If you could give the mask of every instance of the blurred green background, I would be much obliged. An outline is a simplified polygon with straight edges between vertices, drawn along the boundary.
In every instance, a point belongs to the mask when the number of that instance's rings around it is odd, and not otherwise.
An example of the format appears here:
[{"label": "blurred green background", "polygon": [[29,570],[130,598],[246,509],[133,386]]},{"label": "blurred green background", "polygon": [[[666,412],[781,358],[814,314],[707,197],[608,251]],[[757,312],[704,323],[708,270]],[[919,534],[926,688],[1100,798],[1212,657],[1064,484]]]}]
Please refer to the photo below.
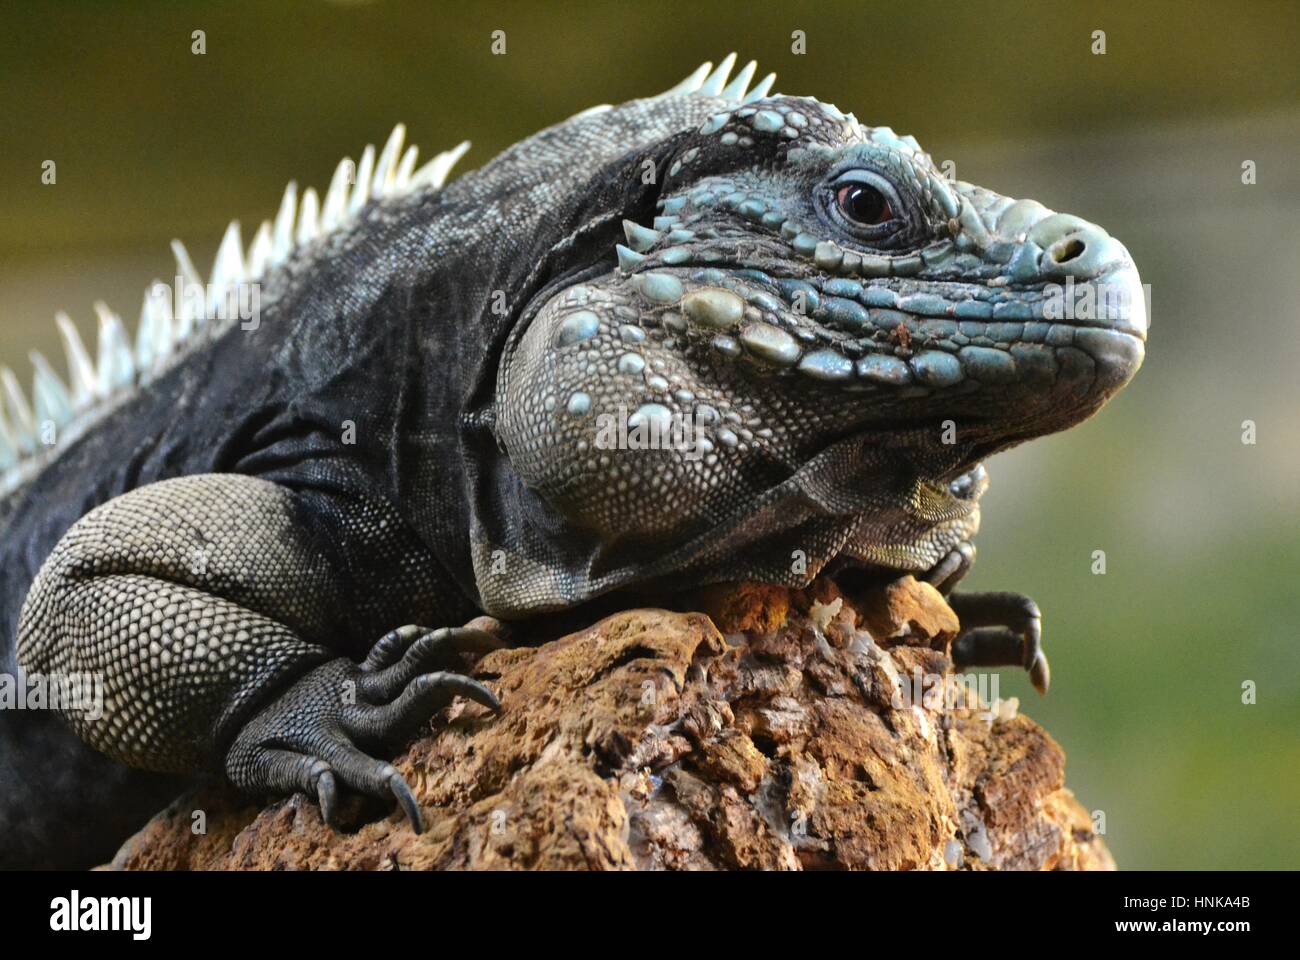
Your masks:
[{"label": "blurred green background", "polygon": [[[60,357],[51,317],[62,307],[90,334],[93,299],[104,298],[133,322],[146,283],[172,271],[166,240],[177,235],[207,264],[230,217],[250,228],[273,214],[286,181],[324,188],[338,158],[384,138],[399,119],[427,155],[472,138],[466,170],[518,139],[590,105],[650,94],[733,49],[779,75],[779,91],[814,95],[917,138],[961,178],[1095,220],[1127,244],[1152,289],[1153,323],[1146,366],[1133,384],[1094,421],[995,458],[973,588],[1025,590],[1042,605],[1055,686],[1044,701],[1012,672],[1001,683],[1068,751],[1067,781],[1088,808],[1104,812],[1107,839],[1122,868],[1294,868],[1300,860],[1300,266],[1300,37],[1296,3],[921,3],[915,2],[610,4],[329,2],[198,3],[0,3],[0,360],[27,375],[30,346]],[[506,30],[507,55],[490,55],[490,32]],[[806,31],[807,54],[791,54],[791,31]],[[42,162],[57,161],[57,184],[41,185]],[[192,31],[206,31],[206,54],[191,54]],[[1242,444],[1242,421],[1257,423],[1258,443]],[[1092,31],[1106,31],[1106,55],[1092,54]],[[1092,574],[1092,551],[1105,550],[1107,573]],[[1245,160],[1255,161],[1258,183],[1240,182]],[[1242,705],[1244,682],[1257,684],[1257,705]]]}]

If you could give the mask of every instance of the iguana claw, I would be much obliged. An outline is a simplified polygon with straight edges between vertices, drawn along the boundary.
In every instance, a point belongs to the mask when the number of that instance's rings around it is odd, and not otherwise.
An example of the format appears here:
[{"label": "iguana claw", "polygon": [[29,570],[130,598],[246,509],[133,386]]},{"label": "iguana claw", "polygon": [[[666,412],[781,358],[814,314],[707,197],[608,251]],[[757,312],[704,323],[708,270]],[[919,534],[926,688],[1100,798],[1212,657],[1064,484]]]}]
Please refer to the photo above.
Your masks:
[{"label": "iguana claw", "polygon": [[422,817],[417,801],[410,787],[400,773],[394,771],[389,781],[390,789],[405,813],[415,833],[422,833],[424,828]]},{"label": "iguana claw", "polygon": [[1050,687],[1050,666],[1044,653],[1040,649],[1029,669],[1031,683],[1039,693],[1045,695]]}]

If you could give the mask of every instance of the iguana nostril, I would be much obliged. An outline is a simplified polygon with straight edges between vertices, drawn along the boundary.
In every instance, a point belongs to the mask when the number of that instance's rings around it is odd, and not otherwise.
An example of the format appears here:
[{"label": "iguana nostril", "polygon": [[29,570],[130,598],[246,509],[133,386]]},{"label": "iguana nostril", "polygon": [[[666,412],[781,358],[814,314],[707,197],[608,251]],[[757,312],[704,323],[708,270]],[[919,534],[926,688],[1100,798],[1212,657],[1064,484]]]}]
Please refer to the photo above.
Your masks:
[{"label": "iguana nostril", "polygon": [[1055,263],[1065,263],[1081,256],[1086,248],[1082,240],[1075,237],[1060,242],[1051,249],[1050,256]]}]

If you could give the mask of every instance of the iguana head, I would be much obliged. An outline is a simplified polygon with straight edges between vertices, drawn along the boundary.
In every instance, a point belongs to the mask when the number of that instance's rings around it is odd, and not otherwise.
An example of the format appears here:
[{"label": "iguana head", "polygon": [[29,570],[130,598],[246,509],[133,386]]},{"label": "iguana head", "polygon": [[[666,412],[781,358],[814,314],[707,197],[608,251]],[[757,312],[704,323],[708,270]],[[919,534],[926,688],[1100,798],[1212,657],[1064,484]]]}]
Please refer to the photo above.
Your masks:
[{"label": "iguana head", "polygon": [[[1143,359],[1147,315],[1136,269],[1126,247],[1089,221],[945,177],[916,142],[809,98],[770,96],[743,103],[717,98],[707,116],[679,136],[658,170],[656,217],[625,222],[623,243],[605,253],[609,269],[548,295],[503,365],[499,434],[516,471],[547,506],[603,545],[591,563],[617,568],[628,551],[711,576],[714,569],[800,583],[837,556],[922,570],[975,527],[985,456],[1026,439],[1066,428],[1088,417],[1133,376]],[[646,450],[637,440],[676,428],[681,441]],[[793,551],[808,558],[807,568],[791,574]]]}]

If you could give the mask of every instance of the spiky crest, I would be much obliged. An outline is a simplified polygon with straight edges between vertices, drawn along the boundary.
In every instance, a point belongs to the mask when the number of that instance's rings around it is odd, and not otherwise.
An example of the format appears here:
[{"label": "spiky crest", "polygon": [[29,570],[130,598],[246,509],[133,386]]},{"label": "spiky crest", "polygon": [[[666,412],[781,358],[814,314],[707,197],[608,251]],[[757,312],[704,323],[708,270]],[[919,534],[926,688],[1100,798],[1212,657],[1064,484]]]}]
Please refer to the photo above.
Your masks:
[{"label": "spiky crest", "polygon": [[[437,155],[416,170],[418,149],[412,145],[403,150],[405,127],[399,122],[378,154],[368,144],[356,165],[347,157],[340,162],[322,199],[309,187],[299,196],[296,181],[288,183],[274,220],[262,223],[245,249],[238,220],[230,222],[218,250],[207,285],[180,240],[171,240],[177,275],[188,289],[202,294],[174,296],[169,287],[157,280],[146,290],[134,338],[130,337],[120,317],[101,301],[94,305],[100,326],[94,360],[67,313],[56,313],[56,322],[66,355],[68,384],[41,353],[32,351],[33,383],[30,402],[11,368],[0,366],[0,496],[32,477],[49,456],[105,414],[133,389],[151,381],[215,328],[242,286],[258,282],[311,244],[348,226],[368,203],[443,187],[453,167],[470,147],[468,140]],[[708,61],[660,97],[706,96],[745,104],[767,96],[776,77],[771,73],[750,88],[757,64],[751,60],[727,83],[737,56],[732,52],[716,68]],[[576,115],[585,117],[611,108],[602,104]],[[53,425],[54,445],[43,442],[49,425]]]}]

